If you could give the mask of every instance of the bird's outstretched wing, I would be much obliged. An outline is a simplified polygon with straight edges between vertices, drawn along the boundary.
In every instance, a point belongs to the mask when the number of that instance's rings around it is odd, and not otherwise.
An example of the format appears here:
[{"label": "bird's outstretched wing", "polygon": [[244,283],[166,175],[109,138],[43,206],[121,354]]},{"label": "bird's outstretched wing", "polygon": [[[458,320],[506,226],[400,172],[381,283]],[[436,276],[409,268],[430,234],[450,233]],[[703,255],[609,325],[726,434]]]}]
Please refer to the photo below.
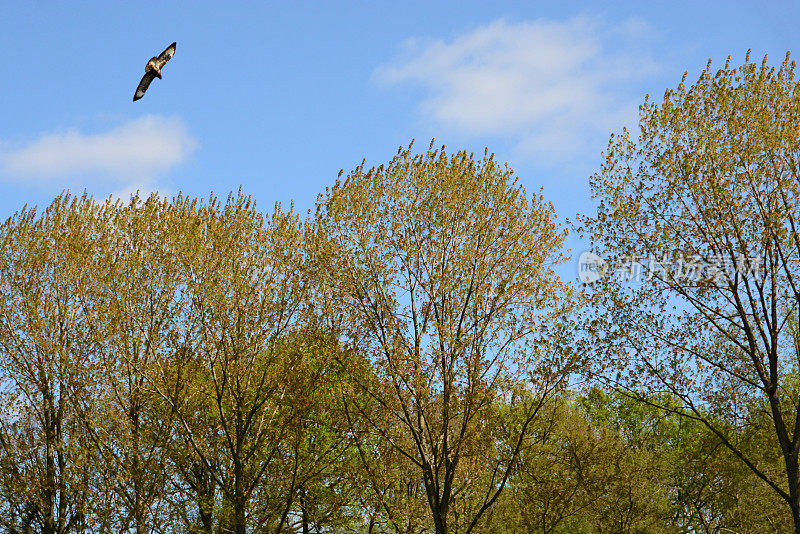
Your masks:
[{"label": "bird's outstretched wing", "polygon": [[173,56],[175,52],[176,48],[176,42],[173,42],[170,46],[165,49],[157,58],[158,68],[162,68]]},{"label": "bird's outstretched wing", "polygon": [[155,71],[150,71],[146,72],[139,83],[133,98],[134,102],[143,97],[151,82],[156,76]]}]

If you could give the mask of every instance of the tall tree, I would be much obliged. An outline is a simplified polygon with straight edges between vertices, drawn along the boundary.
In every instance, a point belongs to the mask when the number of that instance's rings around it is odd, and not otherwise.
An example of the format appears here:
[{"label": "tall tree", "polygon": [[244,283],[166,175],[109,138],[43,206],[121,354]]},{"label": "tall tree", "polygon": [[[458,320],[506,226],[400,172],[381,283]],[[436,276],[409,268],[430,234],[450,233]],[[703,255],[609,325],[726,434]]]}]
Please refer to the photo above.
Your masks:
[{"label": "tall tree", "polygon": [[172,254],[176,237],[170,202],[154,194],[143,201],[135,194],[127,204],[108,201],[97,211],[98,227],[92,238],[94,252],[87,264],[89,281],[81,301],[96,357],[83,362],[82,368],[94,392],[91,396],[75,397],[72,402],[81,415],[89,441],[103,465],[100,471],[108,477],[107,486],[118,496],[117,529],[131,529],[140,534],[151,531],[160,521],[155,515],[167,484],[166,464],[167,444],[172,428],[170,413],[159,409],[160,401],[148,379],[155,361],[166,359],[185,343],[185,298],[180,290],[183,279]]},{"label": "tall tree", "polygon": [[90,199],[61,195],[40,215],[33,209],[22,209],[0,226],[0,382],[3,388],[3,406],[0,415],[0,465],[4,495],[0,499],[0,524],[9,532],[42,532],[48,534],[63,534],[86,528],[93,497],[90,490],[91,464],[72,399],[85,393],[78,371],[84,360],[91,357],[93,350],[80,300],[88,281],[87,263],[90,255],[96,208]]},{"label": "tall tree", "polygon": [[[800,344],[795,317],[800,300],[798,217],[800,213],[800,84],[795,78],[795,66],[789,57],[777,68],[747,60],[736,68],[728,63],[715,73],[710,64],[693,86],[682,82],[659,103],[648,100],[641,106],[638,139],[626,131],[611,139],[602,169],[590,181],[600,205],[597,216],[584,220],[600,256],[621,261],[618,265],[641,268],[643,279],[630,281],[625,268],[597,282],[598,316],[591,322],[591,347],[602,355],[606,377],[631,391],[668,392],[683,402],[674,411],[703,423],[719,440],[783,500],[791,510],[796,532],[800,532],[800,428],[798,383],[794,378],[800,364]],[[782,452],[784,470],[779,477],[738,443],[732,426],[718,424],[715,411],[737,414],[743,399],[763,398],[773,430],[771,443]],[[749,424],[743,416],[737,423]]]},{"label": "tall tree", "polygon": [[[564,233],[556,222],[552,207],[539,196],[528,197],[509,170],[487,153],[480,159],[464,152],[448,155],[443,148],[416,155],[403,147],[389,164],[366,170],[362,164],[319,200],[316,223],[317,237],[313,244],[318,266],[316,275],[331,316],[357,349],[373,363],[375,380],[363,380],[353,373],[366,395],[349,400],[349,411],[367,419],[373,431],[414,466],[436,534],[447,534],[459,508],[455,506],[469,491],[480,496],[480,503],[466,515],[459,514],[457,531],[471,532],[501,492],[544,398],[560,383],[565,367],[563,330],[555,326],[562,309],[564,292],[552,268],[560,261]],[[517,398],[524,406],[518,419],[510,423],[494,416],[499,400],[510,394],[526,378],[531,394]],[[495,434],[511,434],[511,448],[488,451],[481,441]],[[470,465],[487,466],[489,476],[472,479]],[[543,323],[553,324],[549,337],[543,335]],[[369,407],[358,400],[369,397]]]},{"label": "tall tree", "polygon": [[[213,198],[206,204],[187,210],[181,241],[175,244],[176,260],[185,276],[184,285],[190,307],[184,327],[188,339],[182,350],[159,362],[157,381],[159,394],[168,402],[178,419],[179,437],[189,444],[199,470],[213,482],[223,496],[217,514],[222,532],[279,531],[285,526],[297,488],[291,469],[292,455],[286,453],[287,441],[301,418],[309,377],[300,374],[302,363],[324,349],[324,339],[298,327],[305,296],[305,283],[302,267],[302,226],[294,214],[282,212],[279,207],[268,217],[257,211],[251,198],[232,194],[225,205]],[[180,198],[175,203],[189,202]]]}]

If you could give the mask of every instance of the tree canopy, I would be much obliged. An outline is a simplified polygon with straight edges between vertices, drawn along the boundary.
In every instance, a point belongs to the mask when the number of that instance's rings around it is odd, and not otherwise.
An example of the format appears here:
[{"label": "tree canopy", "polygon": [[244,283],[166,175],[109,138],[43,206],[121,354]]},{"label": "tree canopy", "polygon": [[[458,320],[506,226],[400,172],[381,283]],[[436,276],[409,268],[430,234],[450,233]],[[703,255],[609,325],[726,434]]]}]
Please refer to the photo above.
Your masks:
[{"label": "tree canopy", "polygon": [[612,135],[600,169],[590,180],[598,212],[580,217],[579,230],[591,238],[594,256],[608,265],[589,286],[563,280],[568,230],[542,192],[528,193],[510,168],[492,154],[406,146],[382,166],[357,165],[318,197],[316,212],[304,216],[278,206],[266,212],[241,191],[222,198],[139,196],[101,201],[64,192],[42,210],[24,207],[0,225],[0,529],[12,533],[272,533],[466,534],[471,533],[800,533],[800,272],[800,173],[800,84],[789,56],[776,68],[765,61],[706,68],[694,84],[683,80],[659,101],[644,99],[638,131]]}]

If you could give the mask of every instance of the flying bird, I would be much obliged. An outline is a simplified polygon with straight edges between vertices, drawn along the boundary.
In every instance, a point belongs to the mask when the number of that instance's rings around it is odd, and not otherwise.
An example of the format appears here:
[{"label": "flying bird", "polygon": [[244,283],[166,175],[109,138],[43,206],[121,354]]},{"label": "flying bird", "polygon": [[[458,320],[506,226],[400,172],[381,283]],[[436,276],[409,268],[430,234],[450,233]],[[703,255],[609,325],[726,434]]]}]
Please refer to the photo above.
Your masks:
[{"label": "flying bird", "polygon": [[176,43],[175,41],[158,56],[152,58],[146,63],[145,74],[140,81],[133,98],[134,102],[143,97],[153,79],[157,77],[162,80],[161,70],[164,66],[174,55],[176,48]]}]

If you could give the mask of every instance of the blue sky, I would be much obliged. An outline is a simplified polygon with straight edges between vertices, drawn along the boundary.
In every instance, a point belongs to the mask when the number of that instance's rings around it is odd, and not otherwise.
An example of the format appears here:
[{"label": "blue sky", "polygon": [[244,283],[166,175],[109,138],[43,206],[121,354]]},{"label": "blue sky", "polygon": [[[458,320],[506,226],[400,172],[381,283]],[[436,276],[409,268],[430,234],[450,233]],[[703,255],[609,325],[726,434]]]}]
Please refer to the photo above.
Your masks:
[{"label": "blue sky", "polygon": [[[543,187],[563,218],[591,208],[586,179],[598,168],[609,133],[635,123],[637,107],[647,92],[657,97],[678,83],[685,70],[694,79],[710,58],[720,65],[729,54],[740,63],[749,47],[758,59],[766,53],[775,64],[800,43],[798,3],[772,3],[766,8],[743,2],[435,2],[123,3],[37,1],[0,3],[0,217],[5,218],[26,203],[44,206],[63,189],[96,195],[123,194],[138,188],[206,197],[212,191],[222,195],[241,186],[267,211],[276,200],[304,211],[313,207],[316,196],[333,183],[340,168],[351,169],[363,159],[381,164],[414,137],[421,149],[434,137],[451,150],[465,148],[480,153],[486,146],[517,171],[522,183],[532,192]],[[148,59],[176,40],[178,52],[141,101],[130,101]]]}]

